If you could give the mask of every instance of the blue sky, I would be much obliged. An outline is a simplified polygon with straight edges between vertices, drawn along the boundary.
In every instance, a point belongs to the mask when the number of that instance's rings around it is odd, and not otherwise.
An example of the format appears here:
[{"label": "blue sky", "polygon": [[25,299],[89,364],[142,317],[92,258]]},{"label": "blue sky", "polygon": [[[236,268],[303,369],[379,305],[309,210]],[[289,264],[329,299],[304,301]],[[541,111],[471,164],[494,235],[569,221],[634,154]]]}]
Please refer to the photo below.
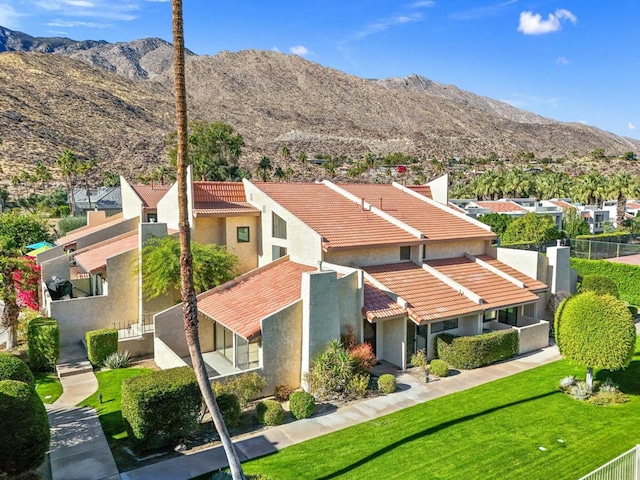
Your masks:
[{"label": "blue sky", "polygon": [[[447,0],[425,1],[346,0],[248,1],[184,0],[186,46],[198,54],[214,55],[222,50],[265,49],[298,54],[312,61],[365,78],[382,78],[417,73],[437,82],[453,84],[474,93],[505,101],[513,105],[557,120],[581,122],[640,140],[640,45],[638,33],[640,18],[640,1],[550,0]],[[112,42],[155,36],[171,41],[171,4],[165,0],[0,0],[0,25],[36,36],[67,36],[74,39],[102,39]]]}]

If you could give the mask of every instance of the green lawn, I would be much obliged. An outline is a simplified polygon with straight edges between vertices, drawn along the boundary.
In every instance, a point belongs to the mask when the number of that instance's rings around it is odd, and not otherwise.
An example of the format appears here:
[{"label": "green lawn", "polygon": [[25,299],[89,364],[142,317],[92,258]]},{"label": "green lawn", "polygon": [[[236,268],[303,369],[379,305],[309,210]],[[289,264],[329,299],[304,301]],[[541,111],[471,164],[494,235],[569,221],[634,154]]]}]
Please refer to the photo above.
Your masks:
[{"label": "green lawn", "polygon": [[36,391],[44,403],[51,404],[59,398],[63,392],[62,386],[57,376],[53,373],[42,373],[36,372],[34,376],[36,384]]},{"label": "green lawn", "polygon": [[584,378],[584,369],[563,360],[468,390],[424,403],[375,420],[293,446],[266,457],[244,464],[246,473],[263,473],[273,480],[298,479],[394,479],[577,479],[640,442],[640,339],[634,361],[624,372],[598,372],[597,379],[612,377],[631,400],[623,405],[604,407],[579,402],[560,392],[556,386],[562,377],[572,374]]}]

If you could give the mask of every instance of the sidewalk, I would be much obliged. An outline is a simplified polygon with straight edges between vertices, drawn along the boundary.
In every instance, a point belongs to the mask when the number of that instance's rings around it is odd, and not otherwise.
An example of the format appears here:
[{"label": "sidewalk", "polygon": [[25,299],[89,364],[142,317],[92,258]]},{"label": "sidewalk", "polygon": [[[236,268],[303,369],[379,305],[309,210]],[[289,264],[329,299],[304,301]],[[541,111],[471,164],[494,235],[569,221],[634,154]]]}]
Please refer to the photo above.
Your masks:
[{"label": "sidewalk", "polygon": [[[286,424],[255,434],[234,441],[242,462],[265,455],[295,444],[382,416],[427,401],[521,372],[560,359],[557,347],[553,346],[538,352],[500,363],[474,370],[464,371],[451,377],[427,384],[419,382],[411,375],[393,370],[397,373],[398,391],[391,395],[377,397],[347,406],[328,414]],[[182,456],[120,474],[122,480],[185,480],[228,466],[222,446],[217,446],[193,453],[186,453]]]}]

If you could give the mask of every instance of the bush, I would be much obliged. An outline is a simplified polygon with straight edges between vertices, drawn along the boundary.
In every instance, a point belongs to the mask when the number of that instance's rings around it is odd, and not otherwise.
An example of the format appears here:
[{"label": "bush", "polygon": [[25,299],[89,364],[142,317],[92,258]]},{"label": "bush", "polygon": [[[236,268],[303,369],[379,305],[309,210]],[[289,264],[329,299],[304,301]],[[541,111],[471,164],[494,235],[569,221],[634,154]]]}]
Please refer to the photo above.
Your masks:
[{"label": "bush", "polygon": [[274,390],[274,394],[273,395],[275,399],[276,400],[281,402],[286,401],[288,400],[292,390],[288,385],[277,385]]},{"label": "bush", "polygon": [[420,349],[411,356],[410,360],[410,364],[415,367],[418,367],[424,369],[428,366],[428,362],[426,353],[425,349]]},{"label": "bush", "polygon": [[580,277],[586,278],[587,276],[594,275],[604,276],[613,280],[618,288],[620,299],[628,302],[634,305],[640,305],[640,266],[609,262],[605,260],[590,260],[571,257],[570,262],[571,268],[575,269]]},{"label": "bush", "polygon": [[262,425],[273,426],[282,424],[284,420],[284,410],[281,404],[274,400],[263,400],[257,404],[256,409],[258,420]]},{"label": "bush", "polygon": [[110,369],[114,369],[127,368],[130,362],[130,355],[128,351],[121,352],[117,351],[107,356],[103,362],[103,366]]},{"label": "bush", "polygon": [[462,369],[473,369],[512,357],[518,353],[518,336],[515,330],[504,330],[473,336],[464,336],[460,337],[449,334],[441,334],[436,337],[436,348],[438,357],[455,368]]},{"label": "bush", "polygon": [[194,432],[197,426],[202,400],[200,392],[194,372],[189,366],[158,371],[154,371],[150,374],[126,379],[122,381],[121,398],[121,413],[126,422],[130,437],[138,450],[152,449],[169,445]]},{"label": "bush", "polygon": [[313,395],[304,391],[297,391],[290,394],[289,405],[290,411],[294,418],[298,419],[309,418],[315,413],[316,407],[315,399]]},{"label": "bush", "polygon": [[569,389],[570,394],[576,399],[583,401],[588,399],[593,394],[591,387],[588,386],[586,382],[578,381]]},{"label": "bush", "polygon": [[312,361],[308,373],[304,376],[307,382],[310,390],[316,397],[323,398],[332,395],[344,393],[347,384],[354,374],[355,368],[355,363],[348,351],[344,348],[340,342],[336,340],[332,340],[324,351],[319,353]]},{"label": "bush", "polygon": [[110,328],[100,329],[86,332],[85,338],[89,360],[94,367],[98,367],[102,365],[105,359],[110,355],[117,352],[118,344],[118,333],[116,329]]},{"label": "bush", "polygon": [[347,385],[346,389],[347,393],[357,398],[361,398],[365,396],[367,390],[369,385],[370,375],[368,374],[355,374],[350,380]]},{"label": "bush", "polygon": [[18,340],[28,342],[28,331],[29,323],[34,320],[41,318],[40,312],[32,309],[28,307],[24,307],[20,313],[19,317],[19,321],[17,331]]},{"label": "bush", "polygon": [[576,381],[576,377],[572,375],[573,376],[569,376],[565,377],[560,381],[559,386],[561,390],[565,391],[569,389],[575,385],[577,380]]},{"label": "bush", "polygon": [[373,351],[373,348],[370,343],[366,342],[352,346],[348,351],[354,362],[354,367],[356,371],[362,374],[368,374],[369,370],[377,363],[377,358]]},{"label": "bush", "polygon": [[57,229],[60,237],[66,236],[68,232],[84,226],[87,224],[86,217],[81,217],[70,216],[59,219],[57,226]]},{"label": "bush", "polygon": [[37,318],[29,321],[28,332],[29,360],[30,368],[34,371],[53,371],[58,360],[59,356],[59,328],[56,321],[51,318]]},{"label": "bush", "polygon": [[396,381],[395,377],[391,374],[384,374],[379,377],[378,382],[378,389],[382,392],[386,394],[390,394],[396,391]]},{"label": "bush", "polygon": [[260,396],[263,390],[268,384],[267,379],[256,372],[249,372],[229,379],[225,382],[220,384],[221,387],[214,387],[216,388],[220,388],[220,393],[229,393],[236,396],[242,408],[246,407],[250,400],[254,399]]},{"label": "bush", "polygon": [[444,361],[439,359],[433,359],[430,364],[430,373],[438,377],[447,377],[449,372],[449,368],[448,364]]},{"label": "bush", "polygon": [[224,393],[216,397],[216,400],[226,425],[229,427],[237,426],[239,422],[241,414],[241,408],[237,397],[234,394]]},{"label": "bush", "polygon": [[11,380],[2,380],[0,384],[0,419],[2,419],[2,428],[0,428],[0,449],[3,453],[0,457],[0,473],[15,475],[37,468],[44,460],[50,444],[50,432],[47,414],[44,406],[34,388],[21,381]]},{"label": "bush", "polygon": [[26,363],[19,358],[5,353],[0,353],[0,381],[5,380],[13,380],[23,382],[33,386],[35,385],[34,377]]},{"label": "bush", "polygon": [[608,294],[616,298],[619,297],[618,287],[614,281],[608,277],[601,275],[588,275],[583,278],[580,288],[580,292],[592,291],[597,294],[600,295]]}]

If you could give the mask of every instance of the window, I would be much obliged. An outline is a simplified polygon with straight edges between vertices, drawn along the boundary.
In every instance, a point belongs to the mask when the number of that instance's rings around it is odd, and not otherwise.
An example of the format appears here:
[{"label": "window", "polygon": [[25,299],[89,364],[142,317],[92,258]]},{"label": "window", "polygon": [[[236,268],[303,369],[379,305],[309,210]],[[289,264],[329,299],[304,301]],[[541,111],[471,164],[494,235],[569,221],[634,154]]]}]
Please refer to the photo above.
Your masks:
[{"label": "window", "polygon": [[517,326],[517,307],[511,307],[498,311],[498,322],[506,324],[513,326]]},{"label": "window", "polygon": [[442,332],[448,330],[452,330],[458,328],[458,319],[452,319],[454,320],[449,320],[437,322],[432,323],[430,331],[432,333]]},{"label": "window", "polygon": [[280,217],[276,214],[272,212],[272,234],[273,238],[287,239],[287,226],[285,221]]},{"label": "window", "polygon": [[278,246],[272,246],[272,260],[275,260],[282,257],[287,255],[287,248]]},{"label": "window", "polygon": [[233,332],[225,327],[221,324],[216,322],[215,327],[215,350],[225,357],[233,365]]},{"label": "window", "polygon": [[237,367],[242,370],[257,367],[259,366],[259,338],[249,342],[236,334],[236,340],[237,348],[236,357]]},{"label": "window", "polygon": [[149,222],[154,223],[158,221],[158,218],[157,213],[148,213],[147,216],[147,222]]},{"label": "window", "polygon": [[411,248],[410,246],[404,246],[400,247],[400,260],[410,260]]},{"label": "window", "polygon": [[489,311],[485,312],[483,318],[483,322],[487,322],[492,321],[497,319],[497,311],[495,310],[491,311]]},{"label": "window", "polygon": [[237,242],[240,243],[245,243],[250,241],[250,230],[248,226],[240,226],[242,227],[237,227]]}]

